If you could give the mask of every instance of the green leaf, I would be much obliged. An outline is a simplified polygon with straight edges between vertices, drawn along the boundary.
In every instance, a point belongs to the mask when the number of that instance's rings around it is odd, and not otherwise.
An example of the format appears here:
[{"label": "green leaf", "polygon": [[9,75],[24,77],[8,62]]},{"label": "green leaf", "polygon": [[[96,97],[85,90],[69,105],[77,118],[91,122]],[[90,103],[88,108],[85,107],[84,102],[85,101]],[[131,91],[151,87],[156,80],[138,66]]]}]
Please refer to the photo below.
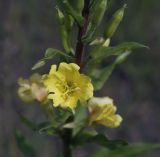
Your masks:
[{"label": "green leaf", "polygon": [[34,130],[34,132],[37,128],[37,125],[24,116],[20,113],[18,113],[18,115],[22,123],[26,126],[32,130]]},{"label": "green leaf", "polygon": [[160,149],[160,144],[157,144],[144,143],[140,144],[133,144],[122,147],[112,151],[112,150],[103,149],[97,152],[95,152],[91,155],[88,157],[138,157],[138,156],[146,154],[154,150],[159,149]]},{"label": "green leaf", "polygon": [[[103,86],[104,84],[108,79],[112,73],[117,64],[121,64],[122,62],[126,60],[126,59],[132,51],[133,50],[139,48],[147,48],[146,46],[135,42],[126,42],[114,47],[106,47],[101,45],[96,48],[91,52],[91,56],[94,57],[88,62],[88,66],[93,68],[91,69],[93,70],[89,71],[89,72],[92,78],[93,76],[93,81],[94,89],[96,90],[100,90]],[[110,56],[113,55],[118,56],[114,62],[105,68],[101,70],[97,69],[94,69],[95,65],[97,65],[104,59]]]},{"label": "green leaf", "polygon": [[17,144],[17,145],[19,149],[25,157],[37,157],[37,155],[35,151],[32,147],[28,140],[26,139],[24,135],[21,135],[23,134],[19,131],[16,131],[15,136]]},{"label": "green leaf", "polygon": [[57,14],[58,20],[60,25],[64,25],[65,23],[65,19],[64,15],[61,10],[60,10],[58,6],[56,6]]},{"label": "green leaf", "polygon": [[86,42],[91,42],[93,39],[93,37],[97,28],[101,22],[102,20],[107,7],[107,0],[97,0],[99,1],[94,1],[92,5],[91,6],[90,13],[91,11],[90,17],[90,21],[86,35],[83,37],[83,41]]},{"label": "green leaf", "polygon": [[[94,70],[92,73],[93,78],[94,76],[93,81],[94,90],[99,90],[103,87],[105,83],[108,79],[112,73],[117,64],[119,64],[123,62],[128,57],[131,52],[130,51],[126,51],[126,52],[117,57],[115,61],[110,65],[105,68],[102,68],[104,69],[98,71],[98,74],[97,71],[95,71],[97,74],[94,74]],[[97,77],[94,77],[95,76]]]},{"label": "green leaf", "polygon": [[57,50],[52,48],[48,48],[45,53],[45,58],[47,59],[51,59],[57,54],[59,50]]},{"label": "green leaf", "polygon": [[47,60],[54,59],[52,58],[56,55],[60,55],[65,57],[68,58],[72,59],[73,57],[59,50],[52,48],[47,48],[45,53],[44,58],[40,59],[32,68],[32,70],[35,70],[44,66],[45,65]]},{"label": "green leaf", "polygon": [[115,64],[112,64],[107,67],[101,70],[99,76],[98,74],[98,79],[96,79],[94,80],[93,78],[93,82],[94,90],[100,90],[108,79],[112,73],[115,67]]},{"label": "green leaf", "polygon": [[75,21],[73,17],[72,16],[67,14],[66,16],[65,14],[65,26],[68,33],[68,35],[71,31]]},{"label": "green leaf", "polygon": [[106,47],[102,45],[97,47],[91,52],[91,56],[96,59],[98,60],[105,59],[107,57],[114,55],[120,55],[125,52],[128,51],[134,50],[140,48],[148,48],[147,46],[140,44],[136,42],[126,42],[122,43],[115,47]]},{"label": "green leaf", "polygon": [[80,134],[73,139],[73,146],[75,146],[82,145],[88,143],[95,143],[100,145],[108,149],[112,149],[111,150],[123,147],[124,146],[128,145],[128,143],[123,140],[112,140],[108,139],[105,135],[101,134],[94,135],[87,133],[82,133]]},{"label": "green leaf", "polygon": [[74,20],[70,15],[64,15],[64,14],[58,7],[58,6],[56,7],[57,11],[57,15],[59,23],[59,30],[61,35],[62,41],[63,46],[65,51],[68,53],[72,52],[70,45],[69,36],[70,29],[72,28]]},{"label": "green leaf", "polygon": [[71,56],[59,50],[52,48],[48,48],[45,53],[45,59],[51,59],[57,54],[62,55],[62,56],[71,58]]},{"label": "green leaf", "polygon": [[75,113],[74,121],[75,127],[73,129],[73,134],[74,136],[78,133],[85,128],[87,117],[88,119],[87,107],[84,106],[84,103],[83,105],[78,102],[78,104],[76,108]]},{"label": "green leaf", "polygon": [[57,123],[53,123],[52,121],[52,124],[48,122],[41,122],[43,123],[39,123],[37,126],[36,130],[34,130],[39,132],[39,134],[43,134],[47,135],[52,136],[56,135],[58,131],[58,128]]},{"label": "green leaf", "polygon": [[56,113],[56,118],[57,122],[61,123],[59,124],[64,124],[69,117],[73,114],[71,110],[69,109],[63,109],[60,107],[56,108],[57,112]]},{"label": "green leaf", "polygon": [[44,66],[46,64],[45,60],[41,59],[43,60],[39,60],[32,68],[32,70],[35,70],[39,68]]},{"label": "green leaf", "polygon": [[131,54],[131,51],[126,51],[126,52],[117,57],[114,64],[116,64],[114,65],[120,64],[125,61],[127,57]]},{"label": "green leaf", "polygon": [[58,132],[55,131],[57,131],[56,126],[57,128],[57,123],[54,124],[53,121],[51,125],[48,121],[46,122],[42,122],[38,124],[36,124],[31,121],[27,118],[22,115],[23,114],[18,113],[19,116],[22,123],[32,130],[35,131],[39,132],[40,134],[44,133],[48,135],[54,135]]},{"label": "green leaf", "polygon": [[69,3],[75,8],[76,8],[77,12],[81,13],[84,7],[84,0],[79,0],[77,1],[73,0],[68,0]]},{"label": "green leaf", "polygon": [[54,126],[46,123],[45,125],[44,123],[42,127],[42,124],[38,126],[41,127],[39,129],[39,133],[42,134],[46,134],[52,136],[57,134],[57,128]]},{"label": "green leaf", "polygon": [[78,24],[82,26],[84,22],[84,19],[80,13],[72,7],[68,1],[69,0],[64,0],[63,3],[64,7],[66,12],[72,16]]}]

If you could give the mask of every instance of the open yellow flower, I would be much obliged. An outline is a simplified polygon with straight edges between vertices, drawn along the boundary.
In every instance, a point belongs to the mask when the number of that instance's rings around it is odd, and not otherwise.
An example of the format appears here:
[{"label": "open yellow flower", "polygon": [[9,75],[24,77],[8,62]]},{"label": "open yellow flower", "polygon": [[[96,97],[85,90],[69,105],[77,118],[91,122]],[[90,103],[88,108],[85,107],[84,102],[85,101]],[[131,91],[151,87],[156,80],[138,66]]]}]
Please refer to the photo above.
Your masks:
[{"label": "open yellow flower", "polygon": [[98,123],[103,125],[107,127],[114,128],[119,126],[122,121],[122,117],[120,115],[116,114],[115,113],[117,109],[115,105],[114,107],[113,100],[111,98],[107,97],[102,98],[94,97],[91,99],[90,99],[89,103],[88,103],[90,115],[89,123],[90,125],[94,123]]},{"label": "open yellow flower", "polygon": [[91,79],[89,77],[79,73],[79,71],[80,67],[76,64],[72,63],[68,64],[63,62],[59,64],[58,70],[56,65],[53,65],[52,64],[51,69],[48,75],[44,75],[44,84],[49,93],[48,98],[53,100],[53,104],[55,107],[60,106],[64,108],[66,108],[68,107],[73,110],[76,106],[79,99],[82,103],[83,102],[87,100],[93,96],[93,87],[91,83]]},{"label": "open yellow flower", "polygon": [[47,92],[42,81],[42,76],[36,73],[32,75],[31,75],[29,79],[27,79],[19,78],[18,83],[20,87],[19,86],[18,93],[19,97],[25,102],[31,102],[35,100],[36,100],[40,102],[44,102],[47,98]]}]

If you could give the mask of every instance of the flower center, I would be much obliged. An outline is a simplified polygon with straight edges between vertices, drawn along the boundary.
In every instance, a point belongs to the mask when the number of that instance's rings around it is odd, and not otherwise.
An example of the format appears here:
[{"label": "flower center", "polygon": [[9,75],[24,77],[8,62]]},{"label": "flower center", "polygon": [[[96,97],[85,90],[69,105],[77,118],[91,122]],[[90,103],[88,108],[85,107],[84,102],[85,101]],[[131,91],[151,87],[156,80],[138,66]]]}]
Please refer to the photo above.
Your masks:
[{"label": "flower center", "polygon": [[75,92],[81,89],[77,86],[77,83],[73,82],[64,82],[62,83],[61,81],[61,84],[58,84],[56,85],[59,90],[61,91],[62,95],[63,98],[65,99],[69,98],[67,97],[70,96]]},{"label": "flower center", "polygon": [[81,88],[77,87],[77,84],[73,82],[67,82],[64,87],[65,89],[64,95],[69,95],[76,91],[80,89]]}]

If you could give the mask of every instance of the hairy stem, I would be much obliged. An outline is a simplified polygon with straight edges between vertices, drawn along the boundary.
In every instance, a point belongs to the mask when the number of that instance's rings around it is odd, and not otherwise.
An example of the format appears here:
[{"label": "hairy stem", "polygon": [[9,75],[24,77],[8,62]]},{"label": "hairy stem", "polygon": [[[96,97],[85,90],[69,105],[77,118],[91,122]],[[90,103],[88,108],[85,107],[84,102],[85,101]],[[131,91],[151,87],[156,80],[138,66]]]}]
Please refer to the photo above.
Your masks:
[{"label": "hairy stem", "polygon": [[85,0],[84,9],[83,7],[82,15],[84,18],[84,22],[83,26],[78,26],[78,35],[77,39],[76,52],[76,61],[75,61],[82,69],[83,67],[83,60],[85,45],[82,41],[82,38],[86,33],[89,22],[89,12],[90,4],[90,0]]}]

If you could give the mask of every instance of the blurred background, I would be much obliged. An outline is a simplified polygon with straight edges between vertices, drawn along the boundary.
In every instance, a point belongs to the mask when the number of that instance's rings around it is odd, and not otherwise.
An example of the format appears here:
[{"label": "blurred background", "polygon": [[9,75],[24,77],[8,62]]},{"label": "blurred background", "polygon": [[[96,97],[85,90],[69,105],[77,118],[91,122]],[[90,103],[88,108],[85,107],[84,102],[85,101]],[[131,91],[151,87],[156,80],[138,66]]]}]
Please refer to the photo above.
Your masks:
[{"label": "blurred background", "polygon": [[[16,129],[21,130],[34,146],[39,153],[38,157],[55,157],[59,156],[59,151],[57,151],[61,146],[59,138],[52,138],[38,135],[27,128],[20,122],[17,112],[19,112],[31,119],[37,122],[42,122],[44,118],[39,108],[38,104],[26,105],[17,98],[17,79],[22,76],[26,78],[32,73],[31,68],[35,62],[42,57],[46,48],[51,47],[62,49],[61,42],[58,31],[58,26],[55,15],[55,0],[0,0],[0,85],[0,157],[20,157],[22,156],[17,147],[15,142],[14,133]],[[160,0],[128,0],[127,4],[128,4],[124,19],[112,40],[112,45],[120,43],[124,41],[137,41],[150,47],[150,50],[143,49],[136,51],[130,56],[128,60],[118,67],[116,69],[100,93],[96,94],[103,96],[107,95],[113,98],[119,109],[119,113],[123,116],[124,120],[121,127],[117,129],[108,129],[107,132],[111,138],[123,138],[127,140],[131,143],[140,142],[149,142],[160,143],[160,45]],[[113,12],[125,2],[121,0],[112,0],[109,10],[110,12],[106,12],[104,20],[104,24]],[[77,157],[84,157],[94,147],[94,145],[77,148],[75,152]],[[49,70],[50,63],[44,68],[40,69],[39,72],[42,73]],[[151,157],[160,157],[160,151],[149,155]]]}]

